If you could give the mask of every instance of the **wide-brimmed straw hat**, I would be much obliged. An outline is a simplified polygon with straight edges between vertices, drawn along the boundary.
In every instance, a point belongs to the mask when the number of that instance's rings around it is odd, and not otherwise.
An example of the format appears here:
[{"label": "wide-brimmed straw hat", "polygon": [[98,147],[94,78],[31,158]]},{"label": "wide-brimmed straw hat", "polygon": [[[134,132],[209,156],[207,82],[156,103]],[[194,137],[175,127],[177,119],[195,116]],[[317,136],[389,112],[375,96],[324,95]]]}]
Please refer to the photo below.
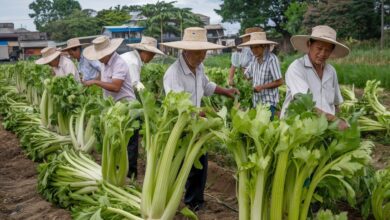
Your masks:
[{"label": "wide-brimmed straw hat", "polygon": [[92,41],[92,45],[84,49],[83,52],[84,57],[90,60],[98,60],[116,51],[116,49],[120,46],[124,39],[120,38],[115,38],[110,40],[107,36],[101,36],[99,37],[98,37]]},{"label": "wide-brimmed straw hat", "polygon": [[142,36],[141,42],[139,43],[127,44],[127,46],[137,49],[150,52],[157,54],[165,55],[164,54],[161,50],[160,51],[157,47],[157,40],[151,37],[146,36]]},{"label": "wide-brimmed straw hat", "polygon": [[248,36],[252,33],[257,32],[264,32],[264,30],[262,28],[258,27],[249,27],[251,28],[246,28],[245,30],[245,34],[240,36],[240,38],[242,38]]},{"label": "wide-brimmed straw hat", "polygon": [[50,63],[52,61],[58,57],[59,55],[60,57],[61,52],[59,51],[54,47],[47,47],[41,50],[42,57],[39,59],[35,61],[35,64],[41,65]]},{"label": "wide-brimmed straw hat", "polygon": [[67,43],[67,47],[63,49],[62,50],[62,51],[66,51],[75,47],[77,47],[87,45],[86,43],[81,44],[78,38],[72,38],[68,40]]},{"label": "wide-brimmed straw hat", "polygon": [[250,40],[247,42],[240,44],[239,47],[255,45],[275,45],[279,43],[275,43],[277,42],[267,40],[265,32],[255,32],[250,34]]},{"label": "wide-brimmed straw hat", "polygon": [[336,36],[337,34],[335,30],[328,26],[324,25],[319,25],[321,26],[316,26],[312,28],[312,32],[311,35],[298,35],[292,36],[290,40],[292,44],[295,49],[301,52],[308,53],[309,49],[307,43],[309,39],[312,39],[330,43],[335,45],[335,47],[332,52],[332,53],[329,58],[339,58],[344,57],[348,55],[350,51],[348,47],[338,42],[337,43]]},{"label": "wide-brimmed straw hat", "polygon": [[184,30],[184,35],[182,40],[173,42],[161,43],[161,45],[162,45],[174,48],[186,50],[211,50],[227,48],[224,46],[208,42],[207,39],[207,30],[203,28],[197,27],[189,27]]}]

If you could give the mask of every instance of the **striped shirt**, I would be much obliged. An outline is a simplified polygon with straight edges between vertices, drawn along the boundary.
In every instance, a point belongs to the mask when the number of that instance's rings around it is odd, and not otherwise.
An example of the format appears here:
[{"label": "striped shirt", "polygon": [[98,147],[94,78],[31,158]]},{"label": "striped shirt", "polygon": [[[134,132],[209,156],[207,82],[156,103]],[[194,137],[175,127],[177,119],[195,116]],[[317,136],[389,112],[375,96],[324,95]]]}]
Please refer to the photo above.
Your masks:
[{"label": "striped shirt", "polygon": [[232,53],[231,56],[231,64],[235,67],[240,67],[241,64],[240,63],[241,52],[236,51]]},{"label": "striped shirt", "polygon": [[80,60],[78,64],[78,69],[80,73],[81,73],[83,77],[83,81],[94,80],[92,79],[97,79],[99,75],[102,71],[102,66],[104,65],[97,60],[89,60],[87,59],[81,54]]},{"label": "striped shirt", "polygon": [[[246,77],[252,78],[253,87],[260,85],[264,85],[280,79],[282,78],[279,61],[276,55],[272,53],[266,52],[263,58],[263,62],[261,63],[258,62],[256,57],[254,57],[245,72]],[[279,92],[277,87],[275,88],[264,89],[259,92],[254,92],[253,97],[253,104],[254,108],[260,101],[263,104],[268,104],[274,106],[276,106],[279,101]]]},{"label": "striped shirt", "polygon": [[251,47],[243,47],[241,53],[240,60],[240,64],[242,68],[247,68],[249,65],[254,56],[250,48]]}]

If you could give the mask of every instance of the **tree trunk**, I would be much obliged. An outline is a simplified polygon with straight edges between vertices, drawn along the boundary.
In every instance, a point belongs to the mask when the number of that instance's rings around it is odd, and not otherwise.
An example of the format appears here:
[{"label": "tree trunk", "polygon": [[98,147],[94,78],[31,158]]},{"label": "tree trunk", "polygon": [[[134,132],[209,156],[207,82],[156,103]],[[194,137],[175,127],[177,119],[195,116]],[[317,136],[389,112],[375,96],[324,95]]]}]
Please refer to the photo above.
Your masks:
[{"label": "tree trunk", "polygon": [[381,3],[381,32],[380,47],[381,51],[383,49],[384,41],[384,0],[382,0]]},{"label": "tree trunk", "polygon": [[161,19],[160,24],[160,32],[161,40],[160,38],[161,41],[159,42],[163,43],[163,23]]}]

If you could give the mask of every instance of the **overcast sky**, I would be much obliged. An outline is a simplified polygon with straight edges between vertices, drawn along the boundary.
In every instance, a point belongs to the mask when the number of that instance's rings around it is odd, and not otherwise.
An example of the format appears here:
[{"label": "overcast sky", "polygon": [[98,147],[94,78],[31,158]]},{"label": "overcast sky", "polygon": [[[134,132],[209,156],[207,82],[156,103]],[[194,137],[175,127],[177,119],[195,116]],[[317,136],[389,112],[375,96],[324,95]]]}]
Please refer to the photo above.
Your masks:
[{"label": "overcast sky", "polygon": [[[36,30],[35,26],[32,19],[27,14],[32,13],[28,6],[34,0],[14,0],[10,1],[6,0],[0,0],[1,5],[0,10],[0,23],[5,22],[12,22],[15,24],[15,28],[25,27],[29,30]],[[221,22],[222,18],[214,12],[214,9],[221,8],[219,6],[222,2],[222,0],[177,0],[174,6],[181,7],[187,7],[192,8],[194,13],[200,13],[209,16],[212,24]],[[78,0],[83,10],[84,9],[93,9],[97,11],[103,9],[107,9],[112,6],[121,5],[139,5],[149,3],[156,3],[157,0],[92,0]],[[222,25],[225,27],[225,34],[233,34],[238,32],[240,26],[237,24],[226,23]],[[169,2],[170,0],[165,1]]]}]

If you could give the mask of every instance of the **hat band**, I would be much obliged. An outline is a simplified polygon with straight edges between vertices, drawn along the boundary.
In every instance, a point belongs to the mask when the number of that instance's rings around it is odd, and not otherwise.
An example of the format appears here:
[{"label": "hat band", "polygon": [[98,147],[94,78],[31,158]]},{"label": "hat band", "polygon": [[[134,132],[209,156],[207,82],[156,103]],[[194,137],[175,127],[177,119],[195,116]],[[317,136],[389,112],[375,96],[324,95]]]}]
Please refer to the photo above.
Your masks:
[{"label": "hat band", "polygon": [[336,41],[336,37],[335,36],[323,35],[311,35],[312,37],[323,38],[329,39],[335,41]]}]

